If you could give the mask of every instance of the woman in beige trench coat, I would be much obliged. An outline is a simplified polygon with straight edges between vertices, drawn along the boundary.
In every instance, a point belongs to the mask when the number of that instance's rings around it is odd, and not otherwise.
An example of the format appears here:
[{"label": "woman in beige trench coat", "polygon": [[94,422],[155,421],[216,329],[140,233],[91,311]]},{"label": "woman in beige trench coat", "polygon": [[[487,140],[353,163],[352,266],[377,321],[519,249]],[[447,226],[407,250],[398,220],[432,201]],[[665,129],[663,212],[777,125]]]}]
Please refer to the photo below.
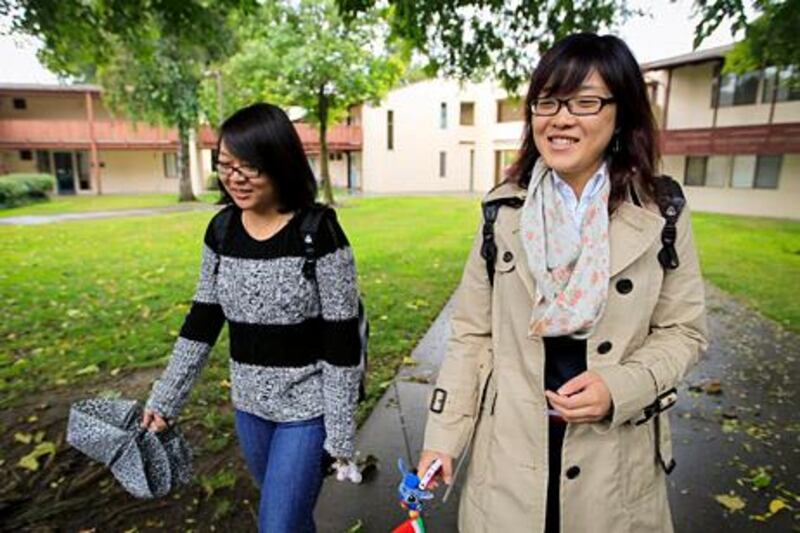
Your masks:
[{"label": "woman in beige trench coat", "polygon": [[[543,56],[532,77],[526,100],[526,121],[520,157],[505,181],[483,200],[500,206],[493,229],[483,223],[466,265],[452,321],[452,335],[432,398],[419,470],[423,472],[436,456],[443,460],[444,482],[453,483],[453,459],[469,455],[469,466],[460,504],[459,529],[465,532],[672,532],[665,477],[673,467],[669,419],[662,411],[675,402],[674,389],[707,346],[703,287],[687,207],[673,220],[677,235],[671,248],[665,225],[673,212],[663,212],[662,178],[655,176],[658,159],[656,129],[640,68],[624,42],[614,37],[580,34],[562,40]],[[481,252],[486,227],[496,246],[493,277]],[[678,265],[659,262],[659,253],[677,252]]]}]

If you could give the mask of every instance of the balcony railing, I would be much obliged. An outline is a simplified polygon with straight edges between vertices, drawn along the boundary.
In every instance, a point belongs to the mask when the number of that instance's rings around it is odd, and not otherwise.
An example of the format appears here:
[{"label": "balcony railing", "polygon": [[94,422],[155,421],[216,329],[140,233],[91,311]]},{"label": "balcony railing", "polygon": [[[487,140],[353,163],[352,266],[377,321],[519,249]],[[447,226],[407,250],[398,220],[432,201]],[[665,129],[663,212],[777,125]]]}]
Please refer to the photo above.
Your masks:
[{"label": "balcony railing", "polygon": [[[91,145],[90,127],[88,122],[80,120],[8,119],[0,119],[0,148],[21,149],[88,149]],[[177,130],[141,123],[133,123],[125,121],[95,121],[93,125],[94,139],[99,149],[162,149],[171,150],[177,148],[178,138]],[[360,150],[362,145],[362,132],[360,126],[336,125],[328,130],[328,146],[333,150]],[[307,153],[319,153],[318,130],[306,124],[296,122],[295,126]],[[216,146],[216,132],[210,128],[202,127],[199,132],[198,139],[201,147],[210,148]]]},{"label": "balcony railing", "polygon": [[775,154],[800,152],[800,123],[689,129],[668,130],[660,132],[662,154],[667,155],[714,155],[737,154]]}]

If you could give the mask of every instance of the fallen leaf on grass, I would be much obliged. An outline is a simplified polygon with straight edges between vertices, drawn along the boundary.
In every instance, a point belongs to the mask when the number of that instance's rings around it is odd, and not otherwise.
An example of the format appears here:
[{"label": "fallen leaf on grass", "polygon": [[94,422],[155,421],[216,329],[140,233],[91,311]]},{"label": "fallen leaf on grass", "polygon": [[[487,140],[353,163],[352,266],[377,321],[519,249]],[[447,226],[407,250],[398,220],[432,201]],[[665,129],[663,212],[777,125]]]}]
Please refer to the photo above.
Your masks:
[{"label": "fallen leaf on grass", "polygon": [[728,494],[720,494],[715,496],[716,501],[728,510],[732,512],[735,512],[745,508],[746,504],[745,501],[734,493]]},{"label": "fallen leaf on grass", "polygon": [[33,471],[38,471],[39,467],[39,458],[46,455],[54,455],[56,452],[55,444],[51,442],[46,441],[39,444],[28,454],[22,457],[18,462],[18,466]]},{"label": "fallen leaf on grass", "polygon": [[418,363],[414,358],[410,356],[405,356],[402,361],[402,365],[407,366],[416,366]]},{"label": "fallen leaf on grass", "polygon": [[25,444],[29,444],[31,443],[33,439],[33,435],[29,433],[26,433],[18,432],[14,434],[14,440],[17,442]]},{"label": "fallen leaf on grass", "polygon": [[84,367],[76,372],[75,375],[79,376],[84,375],[94,374],[99,372],[100,369],[99,369],[98,365],[94,364],[87,365],[89,366]]}]

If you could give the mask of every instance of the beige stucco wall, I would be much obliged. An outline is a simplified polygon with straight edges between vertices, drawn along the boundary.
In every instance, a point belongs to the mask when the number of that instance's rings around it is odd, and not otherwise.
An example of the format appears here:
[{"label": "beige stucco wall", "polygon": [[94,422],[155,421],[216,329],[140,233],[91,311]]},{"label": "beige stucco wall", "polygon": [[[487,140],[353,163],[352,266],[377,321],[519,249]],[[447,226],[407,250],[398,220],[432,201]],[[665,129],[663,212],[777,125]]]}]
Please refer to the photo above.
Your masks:
[{"label": "beige stucco wall", "polygon": [[[800,167],[800,154],[784,154],[777,189],[731,188],[729,182],[723,187],[684,187],[686,195],[692,210],[744,215],[796,219],[800,219]],[[662,172],[684,182],[685,156],[665,156],[663,160]]]},{"label": "beige stucco wall", "polygon": [[[364,191],[381,193],[412,192],[486,191],[494,185],[494,151],[500,149],[517,148],[523,127],[521,121],[497,123],[497,101],[506,98],[507,93],[488,82],[462,85],[455,81],[435,79],[423,81],[392,90],[379,106],[364,106],[362,116],[364,132],[363,165]],[[461,102],[474,102],[474,125],[466,126],[459,125]],[[387,113],[391,109],[394,114],[394,150],[387,149]],[[446,152],[446,177],[439,177],[439,152]],[[447,103],[447,125],[443,130],[440,126],[441,105]]]},{"label": "beige stucco wall", "polygon": [[[14,96],[0,96],[0,119],[37,119],[60,120],[86,120],[85,93],[76,93],[56,96],[50,95],[37,95],[21,94]],[[95,95],[93,109],[95,120],[106,120],[111,118],[109,111],[103,106],[99,98]],[[24,98],[26,102],[26,110],[13,109],[13,98]]]},{"label": "beige stucco wall", "polygon": [[106,165],[101,169],[102,181],[102,188],[104,193],[133,193],[178,192],[178,177],[165,178],[164,173],[163,152],[157,151],[100,151],[100,161]]},{"label": "beige stucco wall", "polygon": [[10,173],[26,173],[37,172],[35,157],[35,151],[31,151],[34,157],[31,161],[25,161],[21,159],[19,150],[0,150],[0,175]]},{"label": "beige stucco wall", "polygon": [[[673,70],[670,93],[668,129],[702,128],[714,126],[711,101],[714,67],[713,61],[703,64],[680,67]],[[762,77],[757,92],[757,104],[722,106],[717,109],[716,127],[768,124],[771,104],[761,102],[765,83]],[[800,121],[800,101],[776,102],[773,119],[773,123],[788,123]]]},{"label": "beige stucco wall", "polygon": [[[328,168],[331,182],[334,187],[339,187],[346,188],[348,183],[347,178],[347,161],[346,156],[343,152],[341,160],[328,160]],[[319,180],[321,175],[320,156],[318,154],[308,156],[309,163],[315,176]]]}]

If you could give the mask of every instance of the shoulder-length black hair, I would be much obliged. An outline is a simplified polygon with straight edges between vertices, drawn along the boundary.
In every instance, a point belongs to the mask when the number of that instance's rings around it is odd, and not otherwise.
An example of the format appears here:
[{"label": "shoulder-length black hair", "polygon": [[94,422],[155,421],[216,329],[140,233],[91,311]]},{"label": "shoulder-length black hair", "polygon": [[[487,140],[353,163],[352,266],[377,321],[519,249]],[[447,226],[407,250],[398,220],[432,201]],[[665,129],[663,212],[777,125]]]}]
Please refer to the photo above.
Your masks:
[{"label": "shoulder-length black hair", "polygon": [[[226,119],[220,128],[217,150],[218,155],[223,140],[228,151],[238,159],[256,168],[269,177],[275,190],[280,212],[297,211],[311,206],[317,197],[317,184],[296,129],[284,111],[275,105],[264,103],[257,103],[241,109]],[[221,203],[233,204],[233,200],[223,186]]]},{"label": "shoulder-length black hair", "polygon": [[[659,157],[656,123],[651,108],[644,80],[639,65],[628,47],[621,39],[609,35],[601,36],[591,33],[578,33],[562,39],[544,54],[532,75],[525,103],[525,122],[522,145],[517,159],[507,173],[507,180],[527,188],[533,168],[540,154],[535,145],[533,137],[531,103],[543,94],[564,97],[576,91],[592,70],[596,70],[609,88],[617,106],[615,134],[606,150],[609,161],[609,173],[611,180],[610,213],[625,200],[629,186],[635,185],[637,194],[647,201],[654,198],[653,182]],[[614,144],[619,150],[612,151]]]}]

